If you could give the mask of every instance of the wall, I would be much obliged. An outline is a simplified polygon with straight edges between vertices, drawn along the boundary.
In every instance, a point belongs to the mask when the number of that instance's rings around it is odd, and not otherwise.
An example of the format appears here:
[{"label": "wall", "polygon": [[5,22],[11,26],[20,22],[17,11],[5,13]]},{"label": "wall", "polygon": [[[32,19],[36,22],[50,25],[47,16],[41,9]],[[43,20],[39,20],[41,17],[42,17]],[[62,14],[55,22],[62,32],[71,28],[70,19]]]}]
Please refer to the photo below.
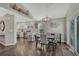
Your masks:
[{"label": "wall", "polygon": [[[5,24],[5,28],[4,32],[1,33],[0,31],[0,35],[5,35],[4,36],[3,39],[0,39],[0,43],[6,46],[11,45],[12,45],[16,44],[15,31],[14,32],[15,27],[14,29],[15,24],[14,26],[15,22],[14,21],[14,16],[12,15],[7,14],[3,16],[0,18],[0,20],[3,20]],[[4,34],[2,34],[2,33],[3,33]]]},{"label": "wall", "polygon": [[[65,29],[66,25],[65,22],[66,24],[65,20],[67,19],[63,18],[59,18],[55,19],[51,19],[49,23],[50,25],[50,22],[53,22],[57,24],[57,28],[56,26],[54,27],[49,27],[48,23],[47,21],[44,27],[41,28],[45,28],[43,29],[48,33],[61,33],[62,37],[61,35],[61,42],[66,42],[66,30]],[[41,25],[42,26],[41,23],[41,21],[39,21],[39,30]],[[53,25],[53,24],[52,23],[52,25]]]},{"label": "wall", "polygon": [[12,13],[8,13],[11,11],[5,9],[1,7],[0,8],[0,20],[3,20],[5,23],[5,28],[4,32],[0,32],[0,35],[4,35],[4,37],[0,39],[0,43],[6,46],[10,45],[14,45],[17,41],[16,42],[16,38],[14,30],[15,23],[14,18],[15,17],[10,14]]},{"label": "wall", "polygon": [[15,33],[15,24],[14,15],[5,14],[7,15],[5,15],[6,19],[5,18],[6,22],[6,26],[5,37],[5,42],[6,46],[11,45],[15,45],[17,41],[16,42]]},{"label": "wall", "polygon": [[65,31],[65,20],[67,19],[63,18],[58,18],[56,19],[52,19],[51,22],[55,22],[57,24],[57,28],[56,26],[51,28],[48,27],[47,30],[47,32],[57,33],[61,33],[61,42],[65,42],[66,40],[65,36],[66,38]]},{"label": "wall", "polygon": [[[0,43],[3,44],[5,43],[5,28],[4,31],[3,30],[2,32],[0,28]],[[4,21],[5,24],[5,19],[2,17],[0,17],[0,21]]]}]

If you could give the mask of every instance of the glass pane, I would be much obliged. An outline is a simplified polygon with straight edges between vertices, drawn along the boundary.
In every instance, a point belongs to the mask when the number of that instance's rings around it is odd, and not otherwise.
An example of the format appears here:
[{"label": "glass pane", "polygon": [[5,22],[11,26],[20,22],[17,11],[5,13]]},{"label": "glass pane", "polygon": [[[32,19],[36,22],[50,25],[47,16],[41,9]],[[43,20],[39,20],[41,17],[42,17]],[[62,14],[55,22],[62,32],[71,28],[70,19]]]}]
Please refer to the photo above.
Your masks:
[{"label": "glass pane", "polygon": [[75,49],[75,25],[74,27],[75,23],[74,21],[76,20],[72,20],[70,26],[70,40],[71,44]]}]

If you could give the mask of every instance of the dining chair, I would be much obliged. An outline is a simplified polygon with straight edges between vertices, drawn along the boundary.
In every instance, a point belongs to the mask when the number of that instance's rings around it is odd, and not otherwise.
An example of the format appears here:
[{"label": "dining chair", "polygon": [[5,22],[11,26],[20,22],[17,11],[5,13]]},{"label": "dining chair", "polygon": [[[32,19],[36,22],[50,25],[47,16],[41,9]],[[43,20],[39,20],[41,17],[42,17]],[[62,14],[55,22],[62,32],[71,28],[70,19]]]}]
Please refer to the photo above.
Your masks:
[{"label": "dining chair", "polygon": [[32,35],[33,34],[29,33],[27,35],[27,40],[28,42],[32,42]]},{"label": "dining chair", "polygon": [[55,47],[55,41],[54,43],[55,37],[55,33],[48,33],[47,36],[48,43],[47,50],[48,53],[54,55],[56,50]]},{"label": "dining chair", "polygon": [[54,48],[58,47],[57,46],[57,44],[60,39],[60,34],[59,33],[55,33],[55,38],[53,42],[54,42]]},{"label": "dining chair", "polygon": [[17,32],[17,39],[20,39],[20,32]]},{"label": "dining chair", "polygon": [[57,41],[61,43],[61,34],[59,33],[57,33],[56,32],[55,37],[57,40]]},{"label": "dining chair", "polygon": [[34,34],[35,38],[36,48],[38,47],[38,37],[35,35]]},{"label": "dining chair", "polygon": [[45,50],[47,45],[48,45],[48,41],[45,34],[40,34],[40,42],[42,50]]},{"label": "dining chair", "polygon": [[27,39],[27,32],[23,32],[23,38],[26,39]]}]

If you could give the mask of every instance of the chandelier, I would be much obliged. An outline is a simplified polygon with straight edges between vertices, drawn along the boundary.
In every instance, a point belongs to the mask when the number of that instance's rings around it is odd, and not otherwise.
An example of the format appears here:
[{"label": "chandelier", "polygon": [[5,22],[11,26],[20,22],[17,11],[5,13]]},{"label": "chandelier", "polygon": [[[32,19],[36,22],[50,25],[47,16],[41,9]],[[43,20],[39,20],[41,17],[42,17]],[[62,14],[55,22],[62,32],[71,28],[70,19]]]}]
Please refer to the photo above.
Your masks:
[{"label": "chandelier", "polygon": [[42,22],[43,20],[45,22],[47,26],[52,27],[58,27],[59,24],[54,20],[50,17],[46,16],[47,17],[42,18]]}]

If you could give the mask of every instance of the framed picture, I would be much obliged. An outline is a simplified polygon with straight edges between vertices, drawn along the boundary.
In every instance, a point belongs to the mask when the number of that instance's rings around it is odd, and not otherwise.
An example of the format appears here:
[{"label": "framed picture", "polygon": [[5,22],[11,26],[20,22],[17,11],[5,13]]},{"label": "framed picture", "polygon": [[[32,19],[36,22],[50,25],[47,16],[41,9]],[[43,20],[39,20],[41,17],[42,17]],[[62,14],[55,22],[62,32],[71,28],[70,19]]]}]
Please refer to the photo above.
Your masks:
[{"label": "framed picture", "polygon": [[0,30],[3,32],[5,29],[5,23],[2,19],[0,22]]}]

